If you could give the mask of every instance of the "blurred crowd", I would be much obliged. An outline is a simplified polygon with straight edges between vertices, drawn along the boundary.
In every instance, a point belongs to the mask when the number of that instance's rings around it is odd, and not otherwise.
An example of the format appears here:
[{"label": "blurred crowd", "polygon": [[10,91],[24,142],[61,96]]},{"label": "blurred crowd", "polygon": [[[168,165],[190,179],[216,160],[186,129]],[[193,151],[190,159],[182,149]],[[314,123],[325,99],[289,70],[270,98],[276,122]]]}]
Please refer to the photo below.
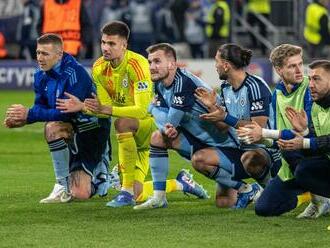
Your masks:
[{"label": "blurred crowd", "polygon": [[[55,31],[50,27],[56,25],[56,19],[45,6],[53,3],[65,5],[70,4],[79,6],[79,44],[75,45],[80,48],[69,52],[80,59],[94,59],[100,55],[99,47],[100,29],[106,23],[113,20],[121,20],[128,24],[131,30],[130,49],[145,55],[145,48],[156,42],[168,42],[176,45],[178,49],[185,51],[185,57],[200,58],[214,57],[216,49],[220,44],[231,41],[230,36],[232,26],[233,4],[238,12],[245,12],[245,16],[248,23],[253,26],[257,26],[260,34],[267,39],[267,27],[255,17],[256,13],[268,20],[271,12],[271,0],[146,0],[0,0],[0,58],[19,59],[25,59],[30,60],[35,58],[35,40],[42,33]],[[260,48],[262,56],[266,54],[266,48],[252,33],[250,39],[250,48]],[[73,18],[76,13],[70,12],[69,17]]]}]

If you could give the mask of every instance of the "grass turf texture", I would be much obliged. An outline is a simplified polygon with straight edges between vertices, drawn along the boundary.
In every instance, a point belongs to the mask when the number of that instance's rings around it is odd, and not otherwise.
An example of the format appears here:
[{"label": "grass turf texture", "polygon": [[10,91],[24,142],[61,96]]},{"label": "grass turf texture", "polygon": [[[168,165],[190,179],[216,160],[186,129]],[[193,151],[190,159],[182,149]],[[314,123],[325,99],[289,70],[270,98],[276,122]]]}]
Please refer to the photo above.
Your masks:
[{"label": "grass turf texture", "polygon": [[[168,194],[169,207],[165,209],[160,209],[148,211],[135,211],[130,207],[115,209],[107,208],[105,204],[116,192],[111,190],[106,198],[95,197],[85,202],[77,201],[67,204],[38,204],[39,200],[47,196],[50,192],[54,184],[54,175],[47,146],[43,139],[43,124],[38,123],[14,130],[5,129],[1,124],[0,131],[0,247],[179,247],[314,247],[329,247],[330,241],[330,232],[326,229],[330,222],[330,217],[323,217],[317,220],[298,220],[294,218],[306,205],[281,217],[269,218],[263,218],[255,216],[252,205],[245,210],[238,211],[226,209],[217,209],[214,205],[214,193],[215,187],[213,182],[196,173],[194,178],[207,188],[212,198],[208,200],[200,200],[184,196],[181,192]],[[6,108],[13,103],[20,103],[30,106],[33,101],[33,94],[29,92],[0,91],[0,115],[1,123],[4,118]],[[189,164],[181,159],[174,153],[170,153],[171,160],[170,175],[173,179],[181,168],[190,168]],[[117,160],[117,144],[112,134],[114,164]]]}]

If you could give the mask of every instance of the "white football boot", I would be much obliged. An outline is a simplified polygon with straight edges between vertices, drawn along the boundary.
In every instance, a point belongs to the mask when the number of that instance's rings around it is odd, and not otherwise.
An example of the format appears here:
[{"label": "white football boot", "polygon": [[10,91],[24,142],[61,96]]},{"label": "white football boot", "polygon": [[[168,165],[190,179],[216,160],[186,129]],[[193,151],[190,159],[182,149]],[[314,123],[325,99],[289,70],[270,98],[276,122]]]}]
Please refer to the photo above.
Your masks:
[{"label": "white football boot", "polygon": [[65,203],[69,202],[72,198],[72,196],[70,193],[66,192],[65,187],[61,185],[56,183],[54,186],[53,190],[48,197],[41,200],[40,203],[46,204],[51,203]]}]

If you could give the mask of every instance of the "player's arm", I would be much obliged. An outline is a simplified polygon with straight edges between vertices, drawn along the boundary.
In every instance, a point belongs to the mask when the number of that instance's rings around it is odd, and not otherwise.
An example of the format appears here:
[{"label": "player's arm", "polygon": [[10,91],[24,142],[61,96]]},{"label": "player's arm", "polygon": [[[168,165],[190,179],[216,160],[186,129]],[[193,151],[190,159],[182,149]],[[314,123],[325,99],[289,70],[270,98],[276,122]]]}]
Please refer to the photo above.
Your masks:
[{"label": "player's arm", "polygon": [[[248,87],[248,96],[250,100],[250,107],[249,105],[250,113],[250,120],[237,119],[237,123],[235,117],[231,117],[229,112],[226,116],[224,121],[228,122],[226,119],[230,119],[233,127],[238,128],[243,127],[252,122],[256,123],[262,127],[266,127],[270,112],[271,94],[270,90],[262,83],[254,83],[253,86]],[[236,122],[236,126],[235,123]]]},{"label": "player's arm", "polygon": [[102,79],[98,78],[98,74],[94,68],[92,74],[97,96],[93,95],[93,96],[94,97],[85,99],[84,104],[83,112],[86,114],[96,116],[100,118],[109,118],[112,114],[112,101],[108,93],[101,82]]},{"label": "player's arm", "polygon": [[128,65],[128,70],[129,78],[133,81],[134,101],[134,105],[130,106],[122,106],[118,107],[113,105],[111,99],[108,94],[106,90],[100,80],[103,80],[97,78],[97,73],[93,72],[93,76],[94,82],[96,86],[97,92],[97,99],[87,99],[84,103],[86,108],[83,110],[88,114],[93,114],[97,113],[100,118],[100,114],[104,117],[114,116],[119,117],[140,118],[144,118],[147,114],[148,105],[151,101],[152,91],[152,85],[150,77],[149,66],[147,62],[142,60],[138,63],[134,64],[134,68],[132,65]]},{"label": "player's arm", "polygon": [[[215,122],[221,128],[227,127],[230,126],[236,128],[242,127],[246,125],[251,123],[251,121],[255,121],[260,124],[264,126],[267,122],[268,118],[268,116],[255,116],[250,119],[252,120],[249,120],[239,119],[232,115],[230,113],[226,111],[224,106],[214,105],[209,107],[208,106],[209,113],[203,114],[200,117],[205,120]],[[226,126],[223,124],[222,123],[226,123]]]},{"label": "player's arm", "polygon": [[224,107],[218,105],[217,102],[217,94],[215,90],[211,91],[211,93],[208,89],[200,87],[195,90],[195,94],[194,95],[207,109],[209,113],[207,114],[202,114],[200,117],[205,120],[212,121],[211,119],[213,118],[214,125],[219,129],[225,132],[228,130],[229,126],[222,121],[217,121],[218,115],[221,115],[222,111],[223,110],[218,108],[222,108]]},{"label": "player's arm", "polygon": [[297,135],[293,138],[288,140],[280,139],[278,140],[278,144],[281,149],[286,150],[293,150],[306,149],[323,154],[327,152],[330,152],[330,134],[320,136],[316,136],[315,129],[313,124],[311,124],[310,129],[309,127],[310,133],[308,137],[304,137],[298,133],[295,134]]},{"label": "player's arm", "polygon": [[74,115],[75,114],[67,113],[63,113],[59,110],[54,107],[55,108],[50,108],[48,107],[47,98],[46,100],[43,94],[44,92],[44,86],[43,88],[37,75],[35,75],[35,82],[36,82],[34,86],[35,96],[34,105],[29,109],[27,114],[26,121],[28,124],[40,121],[42,122],[53,121],[69,121]]},{"label": "player's arm", "polygon": [[64,92],[64,97],[58,98],[56,104],[57,109],[64,113],[71,113],[82,112],[85,114],[95,116],[102,118],[107,118],[110,116],[106,115],[99,114],[100,108],[108,105],[101,105],[99,98],[95,94],[95,87],[97,87],[97,92],[104,97],[100,99],[105,99],[109,98],[106,92],[102,94],[100,92],[103,87],[96,79],[94,84],[89,76],[86,71],[82,68],[83,72],[79,73],[78,80],[79,84],[75,84],[73,87],[66,89],[66,92]]},{"label": "player's arm", "polygon": [[248,97],[250,100],[249,113],[251,120],[238,120],[236,125],[238,138],[245,143],[249,144],[251,143],[260,142],[264,138],[269,138],[267,137],[262,137],[262,133],[260,131],[264,129],[267,125],[270,113],[270,106],[272,97],[270,91],[262,81],[261,82],[248,85]]},{"label": "player's arm", "polygon": [[168,120],[169,123],[175,127],[177,127],[180,123],[186,112],[191,112],[192,108],[197,100],[196,95],[195,97],[195,92],[197,88],[195,84],[191,79],[187,78],[183,78],[182,80],[176,82],[177,85],[174,90],[171,105],[169,109]]},{"label": "player's arm", "polygon": [[[305,104],[305,110],[298,111],[291,107],[290,106],[286,108],[286,116],[292,125],[293,129],[285,129],[281,130],[273,129],[266,129],[254,122],[250,124],[246,125],[238,130],[238,135],[244,142],[249,143],[261,142],[265,141],[267,145],[273,144],[272,140],[276,140],[280,139],[284,140],[288,140],[292,139],[296,137],[297,133],[302,136],[305,136],[309,134],[308,126],[310,123],[310,113],[311,109],[309,104]],[[276,105],[273,103],[276,102],[276,92],[274,92],[272,102],[275,113],[276,109]]]},{"label": "player's arm", "polygon": [[148,111],[153,117],[157,126],[157,127],[159,130],[163,130],[165,126],[166,123],[168,123],[168,116],[169,108],[166,103],[164,99],[158,90],[157,85],[157,83],[155,83],[155,95],[152,101],[149,106]]}]

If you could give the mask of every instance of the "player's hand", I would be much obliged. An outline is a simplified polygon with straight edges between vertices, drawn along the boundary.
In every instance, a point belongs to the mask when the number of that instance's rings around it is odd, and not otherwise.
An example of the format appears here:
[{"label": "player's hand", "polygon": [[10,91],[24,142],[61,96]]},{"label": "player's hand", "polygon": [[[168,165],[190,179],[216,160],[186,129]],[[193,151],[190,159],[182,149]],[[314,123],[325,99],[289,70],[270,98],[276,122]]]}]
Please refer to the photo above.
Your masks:
[{"label": "player's hand", "polygon": [[195,90],[194,96],[208,108],[210,108],[216,105],[216,96],[217,94],[215,90],[209,91],[206,88],[200,87]]},{"label": "player's hand", "polygon": [[3,123],[6,128],[14,128],[23,127],[26,123],[26,121],[16,121],[8,117],[6,117],[4,121],[4,123]]},{"label": "player's hand", "polygon": [[164,133],[167,138],[172,139],[176,138],[178,134],[178,131],[177,130],[172,124],[168,123],[166,125],[165,123]]},{"label": "player's hand", "polygon": [[217,106],[216,105],[216,110],[210,113],[208,113],[200,115],[200,118],[204,120],[214,122],[223,121],[225,119],[226,113],[223,107]]},{"label": "player's hand", "polygon": [[237,130],[238,139],[244,143],[248,144],[255,143],[261,140],[262,138],[262,129],[257,122],[253,121],[252,120],[251,124],[248,124],[243,127],[239,127]]},{"label": "player's hand", "polygon": [[13,104],[7,109],[6,114],[6,118],[9,118],[9,122],[23,123],[23,122],[25,123],[27,119],[28,113],[28,108],[25,107],[21,104]]},{"label": "player's hand", "polygon": [[112,113],[112,106],[107,105],[107,106],[101,104],[99,100],[95,94],[93,92],[92,94],[93,98],[86,98],[84,102],[85,108],[90,111],[94,113],[95,114],[100,114],[111,115]]},{"label": "player's hand", "polygon": [[155,95],[152,100],[151,103],[152,105],[157,106],[158,106],[159,102],[158,96],[156,95]]},{"label": "player's hand", "polygon": [[307,129],[308,121],[306,112],[304,110],[298,111],[293,108],[289,106],[290,107],[286,107],[285,112],[286,116],[292,125],[292,126],[297,132],[301,133],[305,131]]},{"label": "player's hand", "polygon": [[296,133],[296,137],[292,139],[288,140],[285,140],[279,139],[277,142],[278,145],[281,150],[285,150],[290,151],[303,149],[303,137],[298,133]]},{"label": "player's hand", "polygon": [[82,111],[84,107],[84,103],[82,102],[75,96],[66,92],[63,94],[69,98],[67,99],[59,99],[59,97],[56,101],[56,109],[62,110],[60,111],[63,113],[73,113]]}]

